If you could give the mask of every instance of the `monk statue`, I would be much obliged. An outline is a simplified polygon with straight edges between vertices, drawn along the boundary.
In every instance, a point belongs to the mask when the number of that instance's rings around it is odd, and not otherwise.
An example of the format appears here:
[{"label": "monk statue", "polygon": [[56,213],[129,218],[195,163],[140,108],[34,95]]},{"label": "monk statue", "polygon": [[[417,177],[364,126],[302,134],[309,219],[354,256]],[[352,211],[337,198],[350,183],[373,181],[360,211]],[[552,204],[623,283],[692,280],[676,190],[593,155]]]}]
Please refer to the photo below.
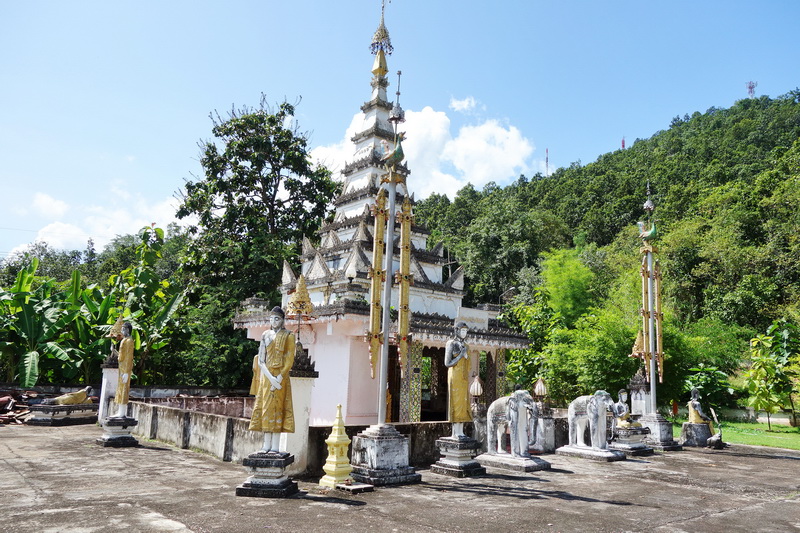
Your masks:
[{"label": "monk statue", "polygon": [[122,326],[121,331],[116,337],[120,342],[117,350],[118,354],[119,373],[118,384],[115,397],[115,403],[118,405],[117,418],[125,418],[127,415],[131,378],[132,377],[134,353],[134,342],[131,336],[132,332],[132,324],[126,321]]},{"label": "monk statue", "polygon": [[464,342],[468,332],[468,328],[465,322],[461,321],[454,324],[454,336],[446,343],[444,364],[448,369],[448,379],[449,399],[448,404],[449,420],[452,424],[452,438],[464,437],[464,422],[472,421],[471,408],[469,398],[469,381],[470,367],[468,359],[468,345]]},{"label": "monk statue", "polygon": [[703,411],[699,401],[700,396],[698,388],[693,388],[691,392],[691,400],[687,403],[688,411],[688,423],[693,424],[707,424],[710,430],[711,436],[715,433],[712,420]]},{"label": "monk statue", "polygon": [[295,429],[290,378],[289,374],[295,358],[296,342],[294,334],[284,328],[285,313],[281,308],[276,306],[270,313],[271,328],[263,333],[254,365],[254,375],[251,391],[256,397],[249,427],[250,430],[264,432],[264,442],[261,452],[281,453],[280,446],[280,433],[293,433]]},{"label": "monk statue", "polygon": [[618,400],[612,407],[613,418],[612,421],[612,437],[616,428],[625,429],[636,427],[641,427],[640,423],[630,420],[630,410],[627,402],[628,400],[628,392],[624,389],[620,389],[618,395]]},{"label": "monk statue", "polygon": [[89,397],[92,389],[91,385],[74,392],[64,394],[51,399],[47,399],[42,402],[42,405],[68,405],[89,404],[93,403]]}]

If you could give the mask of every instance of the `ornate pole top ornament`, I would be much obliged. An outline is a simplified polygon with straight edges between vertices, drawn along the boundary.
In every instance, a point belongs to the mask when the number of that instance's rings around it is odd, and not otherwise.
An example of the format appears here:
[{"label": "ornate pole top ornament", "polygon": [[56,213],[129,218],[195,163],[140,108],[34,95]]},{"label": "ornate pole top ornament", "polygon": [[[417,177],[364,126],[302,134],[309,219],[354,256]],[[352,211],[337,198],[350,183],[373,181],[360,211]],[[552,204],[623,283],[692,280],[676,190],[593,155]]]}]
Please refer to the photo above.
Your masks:
[{"label": "ornate pole top ornament", "polygon": [[301,274],[297,281],[297,284],[294,292],[288,302],[287,307],[290,316],[301,318],[306,318],[313,313],[313,306],[310,300],[310,296],[307,289],[304,275]]},{"label": "ornate pole top ornament", "polygon": [[655,205],[651,198],[650,183],[648,178],[647,185],[647,198],[643,206],[643,208],[647,214],[650,224],[649,228],[647,227],[647,223],[643,221],[636,222],[639,228],[639,237],[642,239],[645,246],[648,246],[648,241],[655,239],[658,235],[655,222],[653,215]]},{"label": "ornate pole top ornament", "polygon": [[380,53],[387,55],[391,55],[393,51],[393,46],[392,46],[389,34],[384,22],[385,0],[382,0],[381,14],[381,18],[379,26],[375,32],[370,46],[370,50],[373,55],[377,55]]}]

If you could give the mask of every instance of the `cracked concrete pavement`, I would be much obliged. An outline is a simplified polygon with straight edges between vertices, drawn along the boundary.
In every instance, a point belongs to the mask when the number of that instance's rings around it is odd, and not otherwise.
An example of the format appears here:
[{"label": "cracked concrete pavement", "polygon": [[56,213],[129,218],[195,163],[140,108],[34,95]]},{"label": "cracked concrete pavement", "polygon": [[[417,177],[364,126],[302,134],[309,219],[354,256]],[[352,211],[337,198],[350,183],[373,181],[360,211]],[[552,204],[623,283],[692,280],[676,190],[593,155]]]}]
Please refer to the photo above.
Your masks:
[{"label": "cracked concrete pavement", "polygon": [[314,479],[300,480],[301,495],[286,499],[237,498],[233,491],[247,478],[243,466],[155,441],[141,441],[142,447],[125,449],[104,448],[94,443],[103,431],[95,425],[64,427],[0,426],[0,532],[74,533],[115,531],[176,532],[337,531],[534,531],[777,532],[800,531],[800,451],[735,445],[721,451],[694,449],[612,463],[602,463],[553,455],[541,456],[552,464],[552,470],[518,475],[490,469],[487,476],[463,479],[448,478],[421,468],[422,484],[381,488],[374,492],[356,495],[319,489]]}]

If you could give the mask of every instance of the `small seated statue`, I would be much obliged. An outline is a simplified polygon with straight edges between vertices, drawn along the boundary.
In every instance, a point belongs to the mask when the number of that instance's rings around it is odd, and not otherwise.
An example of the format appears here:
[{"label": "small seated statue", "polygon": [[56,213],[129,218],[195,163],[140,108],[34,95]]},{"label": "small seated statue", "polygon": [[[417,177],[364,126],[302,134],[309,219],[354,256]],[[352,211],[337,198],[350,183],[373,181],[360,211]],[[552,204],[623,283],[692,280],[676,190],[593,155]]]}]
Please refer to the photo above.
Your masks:
[{"label": "small seated statue", "polygon": [[631,421],[630,416],[630,410],[627,402],[628,398],[627,390],[621,388],[618,394],[618,401],[613,405],[612,410],[614,417],[612,421],[612,436],[617,428],[624,429],[641,427],[641,424],[635,421]]},{"label": "small seated statue", "polygon": [[688,422],[691,424],[707,424],[710,430],[711,436],[715,433],[712,420],[704,413],[699,401],[700,394],[698,388],[693,388],[691,392],[691,400],[687,403],[688,411]]}]

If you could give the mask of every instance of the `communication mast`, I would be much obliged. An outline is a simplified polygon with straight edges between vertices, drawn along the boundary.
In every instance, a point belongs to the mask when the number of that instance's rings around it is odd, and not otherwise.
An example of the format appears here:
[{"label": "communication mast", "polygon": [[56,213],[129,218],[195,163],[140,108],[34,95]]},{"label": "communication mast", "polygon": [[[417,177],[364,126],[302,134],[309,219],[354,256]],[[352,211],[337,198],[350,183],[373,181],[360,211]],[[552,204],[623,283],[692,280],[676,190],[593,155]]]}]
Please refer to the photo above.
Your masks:
[{"label": "communication mast", "polygon": [[754,98],[755,93],[755,89],[758,85],[758,83],[753,81],[749,81],[746,85],[748,92],[750,98]]}]

